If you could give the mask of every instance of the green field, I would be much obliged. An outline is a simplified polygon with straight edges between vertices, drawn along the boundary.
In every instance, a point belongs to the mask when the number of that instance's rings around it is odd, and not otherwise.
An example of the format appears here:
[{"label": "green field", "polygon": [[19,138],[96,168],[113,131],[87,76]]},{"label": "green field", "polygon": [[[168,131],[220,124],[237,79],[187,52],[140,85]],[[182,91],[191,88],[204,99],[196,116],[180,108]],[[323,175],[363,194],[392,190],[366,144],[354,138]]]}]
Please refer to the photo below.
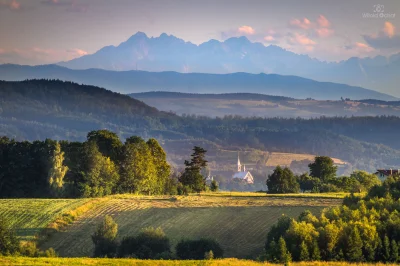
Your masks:
[{"label": "green field", "polygon": [[[155,265],[160,266],[194,266],[198,265],[207,266],[256,266],[279,265],[277,264],[264,263],[246,260],[228,259],[205,261],[180,261],[178,260],[164,261],[125,259],[110,259],[104,258],[100,259],[88,258],[36,258],[14,257],[0,257],[0,265],[32,265],[36,266],[43,265],[49,265],[62,266],[67,265],[72,266],[99,265],[136,266],[151,266]],[[368,265],[383,266],[391,266],[397,264],[387,264],[379,263],[375,264],[361,263],[337,262],[300,262],[298,263],[291,263],[292,266],[336,266],[357,265],[370,266]]]},{"label": "green field", "polygon": [[270,227],[283,213],[295,218],[303,211],[308,209],[314,212],[320,212],[324,206],[340,205],[341,199],[317,198],[251,197],[239,196],[213,196],[209,195],[182,197],[142,197],[127,195],[121,195],[107,199],[105,203],[87,212],[81,216],[64,232],[56,233],[41,246],[45,249],[52,247],[63,257],[87,257],[92,255],[93,249],[91,238],[96,226],[106,214],[111,215],[119,225],[119,238],[138,233],[140,229],[150,226],[162,228],[171,240],[173,246],[183,238],[190,238],[211,237],[219,241],[225,252],[225,257],[255,258],[262,252],[267,233]]},{"label": "green field", "polygon": [[[222,192],[197,195],[172,197],[168,196],[143,196],[123,194],[99,199],[20,199],[0,200],[0,215],[6,218],[16,231],[21,240],[31,240],[42,230],[46,228],[53,228],[53,232],[39,244],[42,249],[54,248],[61,257],[91,257],[93,250],[91,237],[97,225],[106,214],[111,215],[119,225],[119,239],[125,236],[138,233],[142,228],[150,226],[162,228],[171,240],[173,247],[180,240],[184,238],[190,238],[211,237],[220,242],[225,252],[225,257],[255,258],[262,252],[267,233],[270,227],[283,214],[296,218],[303,211],[308,209],[315,213],[319,213],[323,208],[340,204],[345,194],[319,195],[310,196],[302,194],[286,196],[268,195],[264,193],[236,193]],[[77,218],[68,220],[73,224],[62,226],[66,218]]]},{"label": "green field", "polygon": [[4,217],[15,231],[21,240],[30,240],[34,239],[35,235],[45,228],[63,214],[75,209],[90,200],[88,199],[0,199],[0,217]]}]

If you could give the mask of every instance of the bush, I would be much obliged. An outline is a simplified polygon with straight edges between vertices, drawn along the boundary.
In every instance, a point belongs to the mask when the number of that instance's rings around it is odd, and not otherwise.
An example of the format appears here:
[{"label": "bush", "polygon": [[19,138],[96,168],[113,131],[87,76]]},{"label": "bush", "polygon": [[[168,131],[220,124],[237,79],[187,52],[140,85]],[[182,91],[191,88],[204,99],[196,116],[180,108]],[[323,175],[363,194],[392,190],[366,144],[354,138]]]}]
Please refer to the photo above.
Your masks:
[{"label": "bush", "polygon": [[19,250],[19,242],[16,236],[14,231],[10,229],[8,224],[6,220],[4,218],[0,218],[0,254],[5,255],[11,255],[17,253]]},{"label": "bush", "polygon": [[94,255],[96,257],[114,257],[116,253],[118,246],[118,242],[117,244],[116,238],[118,231],[118,226],[112,218],[111,216],[106,215],[102,223],[98,225],[96,232],[92,236],[92,240],[95,246]]},{"label": "bush", "polygon": [[122,241],[118,250],[118,257],[130,257],[142,259],[167,259],[171,258],[170,244],[169,240],[164,233],[161,228],[155,229],[151,227],[142,230],[137,236],[125,237]]},{"label": "bush", "polygon": [[190,259],[199,260],[205,259],[206,252],[209,256],[210,252],[212,252],[214,258],[223,258],[223,251],[219,243],[214,240],[210,239],[200,239],[198,240],[182,240],[177,244],[176,249],[177,256],[181,259],[188,260]]},{"label": "bush", "polygon": [[219,188],[219,187],[218,183],[214,180],[213,179],[210,185],[210,190],[213,192],[217,192]]}]

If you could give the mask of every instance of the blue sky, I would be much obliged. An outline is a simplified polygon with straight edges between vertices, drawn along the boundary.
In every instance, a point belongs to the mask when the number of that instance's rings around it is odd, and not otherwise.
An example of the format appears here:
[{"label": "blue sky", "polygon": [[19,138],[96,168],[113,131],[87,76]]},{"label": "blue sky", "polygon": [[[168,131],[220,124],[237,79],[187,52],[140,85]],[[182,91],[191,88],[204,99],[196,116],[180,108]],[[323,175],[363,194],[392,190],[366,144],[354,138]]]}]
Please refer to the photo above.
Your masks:
[{"label": "blue sky", "polygon": [[244,35],[252,41],[261,42],[265,45],[275,44],[297,53],[307,54],[317,59],[331,61],[343,60],[353,56],[362,57],[380,55],[389,55],[400,52],[400,0],[373,1],[369,0],[334,1],[312,0],[250,0],[246,1],[228,0],[204,0],[200,1],[188,0],[103,0],[0,0],[0,63],[41,64],[57,62],[70,59],[94,52],[107,45],[118,45],[140,30],[150,36],[158,36],[164,32],[193,43],[199,44],[210,39],[224,40],[230,37]]}]

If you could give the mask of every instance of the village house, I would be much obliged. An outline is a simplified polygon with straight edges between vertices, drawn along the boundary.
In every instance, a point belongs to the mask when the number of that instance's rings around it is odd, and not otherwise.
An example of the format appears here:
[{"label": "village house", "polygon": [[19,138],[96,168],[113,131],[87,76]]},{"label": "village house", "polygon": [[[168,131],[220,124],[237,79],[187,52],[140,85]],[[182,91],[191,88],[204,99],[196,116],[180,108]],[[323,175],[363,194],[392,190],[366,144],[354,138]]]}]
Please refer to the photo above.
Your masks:
[{"label": "village house", "polygon": [[382,169],[378,169],[376,173],[375,174],[379,179],[383,181],[384,180],[388,177],[391,176],[395,175],[399,175],[400,173],[400,169],[392,169],[386,170]]}]

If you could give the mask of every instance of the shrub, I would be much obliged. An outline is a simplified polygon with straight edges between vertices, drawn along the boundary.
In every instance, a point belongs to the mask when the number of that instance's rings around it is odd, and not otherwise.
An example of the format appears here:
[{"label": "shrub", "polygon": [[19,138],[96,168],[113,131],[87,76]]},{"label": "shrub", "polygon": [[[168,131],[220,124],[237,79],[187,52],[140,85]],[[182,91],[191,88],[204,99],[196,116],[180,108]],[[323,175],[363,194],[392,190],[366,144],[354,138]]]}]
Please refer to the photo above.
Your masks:
[{"label": "shrub", "polygon": [[177,256],[181,259],[185,259],[190,260],[188,259],[200,260],[205,259],[205,254],[212,252],[214,258],[223,258],[223,251],[219,243],[214,240],[210,239],[200,239],[198,240],[182,240],[177,244],[176,249]]},{"label": "shrub", "polygon": [[19,242],[16,236],[14,231],[10,229],[8,224],[6,220],[4,218],[0,218],[0,254],[5,255],[9,255],[17,253],[19,250]]},{"label": "shrub", "polygon": [[118,226],[112,218],[111,216],[106,215],[102,223],[98,225],[96,232],[92,236],[92,240],[95,246],[94,255],[96,257],[114,257],[116,253],[118,245],[116,241],[116,237],[118,232]]},{"label": "shrub", "polygon": [[161,228],[155,229],[151,227],[142,230],[137,236],[125,237],[122,241],[118,250],[118,257],[132,257],[142,259],[167,259],[171,258],[170,246],[170,242]]}]

